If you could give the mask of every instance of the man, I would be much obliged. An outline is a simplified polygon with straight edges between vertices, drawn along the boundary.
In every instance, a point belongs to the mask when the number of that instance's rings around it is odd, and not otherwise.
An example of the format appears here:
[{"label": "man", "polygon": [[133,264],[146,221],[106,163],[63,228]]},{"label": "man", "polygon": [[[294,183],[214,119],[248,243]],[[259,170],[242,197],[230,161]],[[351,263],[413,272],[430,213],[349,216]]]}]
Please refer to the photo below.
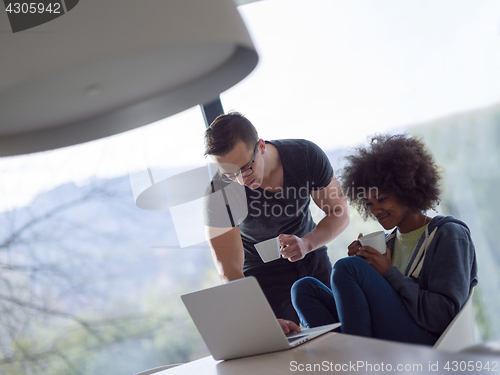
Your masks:
[{"label": "man", "polygon": [[[313,276],[330,286],[331,263],[328,257],[325,244],[331,241],[345,229],[349,222],[348,207],[330,163],[324,152],[313,143],[305,140],[288,140],[262,141],[250,121],[240,114],[233,112],[216,118],[205,132],[205,154],[211,156],[218,167],[218,171],[212,180],[205,199],[205,221],[207,228],[207,239],[211,248],[214,261],[222,281],[226,282],[248,276],[255,276],[263,290],[276,316],[298,323],[298,317],[291,303],[290,288],[295,281],[306,276]],[[262,261],[255,248],[255,243],[279,236],[282,257],[267,264]],[[316,226],[308,209],[311,198],[326,215]],[[217,192],[223,192],[225,204],[213,203]],[[245,194],[234,194],[234,186],[244,189]],[[221,219],[229,215],[229,221]]]}]

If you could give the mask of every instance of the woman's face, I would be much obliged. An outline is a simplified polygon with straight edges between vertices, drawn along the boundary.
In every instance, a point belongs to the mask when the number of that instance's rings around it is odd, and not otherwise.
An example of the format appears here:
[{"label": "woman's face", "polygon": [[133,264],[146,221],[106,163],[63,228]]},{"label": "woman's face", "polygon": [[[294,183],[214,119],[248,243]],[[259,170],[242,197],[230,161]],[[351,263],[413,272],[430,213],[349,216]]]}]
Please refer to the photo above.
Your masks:
[{"label": "woman's face", "polygon": [[406,227],[413,224],[415,213],[406,206],[402,204],[394,194],[381,192],[376,189],[370,189],[365,196],[365,201],[368,208],[385,230],[389,230],[397,226],[403,233],[407,232]]}]

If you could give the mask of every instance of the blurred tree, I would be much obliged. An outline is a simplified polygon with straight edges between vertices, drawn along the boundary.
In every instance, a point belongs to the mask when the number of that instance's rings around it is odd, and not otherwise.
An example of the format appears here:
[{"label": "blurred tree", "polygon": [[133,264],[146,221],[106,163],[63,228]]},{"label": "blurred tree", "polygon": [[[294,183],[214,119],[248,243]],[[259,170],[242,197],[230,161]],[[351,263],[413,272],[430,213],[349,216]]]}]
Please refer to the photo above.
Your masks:
[{"label": "blurred tree", "polygon": [[[160,269],[159,264],[173,258],[171,253],[144,251],[145,241],[162,241],[166,232],[165,220],[152,213],[139,210],[134,206],[128,178],[94,182],[80,187],[68,184],[40,196],[28,207],[0,214],[0,374],[8,375],[31,374],[46,374],[55,375],[108,373],[115,374],[137,371],[163,364],[187,361],[203,354],[204,346],[181,303],[179,295],[200,281],[186,277],[189,282],[183,282],[181,275],[182,265],[172,264],[172,277],[180,283],[172,283],[168,275],[170,269]],[[197,270],[199,278],[203,278],[205,267]]]}]

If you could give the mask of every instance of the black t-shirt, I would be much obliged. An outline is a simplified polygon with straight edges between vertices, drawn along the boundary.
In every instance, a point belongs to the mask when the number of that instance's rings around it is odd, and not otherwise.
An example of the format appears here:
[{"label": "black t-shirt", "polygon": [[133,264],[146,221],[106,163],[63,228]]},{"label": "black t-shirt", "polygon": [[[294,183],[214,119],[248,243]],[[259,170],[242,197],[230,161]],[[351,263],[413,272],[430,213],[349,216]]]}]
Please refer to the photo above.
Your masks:
[{"label": "black t-shirt", "polygon": [[[309,208],[311,198],[310,194],[312,190],[319,190],[327,187],[334,175],[333,169],[325,153],[315,144],[306,140],[291,139],[267,141],[277,148],[282,162],[284,182],[282,192],[272,193],[260,188],[252,190],[235,182],[226,185],[216,174],[207,190],[204,202],[205,225],[213,227],[230,227],[239,226],[245,253],[244,274],[253,269],[264,267],[270,271],[275,268],[283,272],[284,268],[295,267],[306,268],[299,273],[306,275],[312,275],[316,265],[307,266],[307,262],[302,262],[317,251],[307,255],[304,260],[292,263],[283,258],[267,263],[263,263],[254,246],[257,243],[282,234],[291,234],[302,237],[313,230],[316,226],[312,218]],[[326,249],[324,245],[321,250]]]},{"label": "black t-shirt", "polygon": [[214,177],[207,188],[204,200],[205,225],[212,227],[227,228],[239,226],[245,254],[243,271],[245,275],[256,277],[274,312],[276,317],[291,320],[298,324],[299,319],[292,305],[290,291],[294,282],[302,277],[309,276],[315,277],[326,285],[330,285],[331,264],[324,246],[309,253],[301,260],[292,262],[282,258],[266,263],[261,260],[254,246],[255,243],[277,236],[282,233],[302,237],[316,228],[309,209],[311,190],[319,190],[328,186],[334,175],[331,165],[325,153],[314,143],[304,140],[277,140],[269,142],[277,148],[282,162],[284,183],[282,191],[278,193],[270,193],[260,188],[253,190],[234,182],[227,184],[221,180],[216,168],[212,165]]}]

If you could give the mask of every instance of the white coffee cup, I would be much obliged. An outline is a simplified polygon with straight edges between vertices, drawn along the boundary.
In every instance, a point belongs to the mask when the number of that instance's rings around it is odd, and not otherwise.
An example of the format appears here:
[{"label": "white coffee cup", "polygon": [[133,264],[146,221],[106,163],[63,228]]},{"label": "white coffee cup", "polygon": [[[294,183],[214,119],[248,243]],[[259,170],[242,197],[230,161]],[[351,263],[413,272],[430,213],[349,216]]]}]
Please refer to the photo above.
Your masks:
[{"label": "white coffee cup", "polygon": [[385,233],[384,231],[378,231],[366,235],[359,238],[358,240],[361,244],[363,246],[369,246],[379,251],[380,253],[385,254],[386,250]]},{"label": "white coffee cup", "polygon": [[254,245],[264,263],[266,263],[280,258],[281,255],[280,250],[279,241],[278,237],[275,237],[262,242],[258,243]]}]

